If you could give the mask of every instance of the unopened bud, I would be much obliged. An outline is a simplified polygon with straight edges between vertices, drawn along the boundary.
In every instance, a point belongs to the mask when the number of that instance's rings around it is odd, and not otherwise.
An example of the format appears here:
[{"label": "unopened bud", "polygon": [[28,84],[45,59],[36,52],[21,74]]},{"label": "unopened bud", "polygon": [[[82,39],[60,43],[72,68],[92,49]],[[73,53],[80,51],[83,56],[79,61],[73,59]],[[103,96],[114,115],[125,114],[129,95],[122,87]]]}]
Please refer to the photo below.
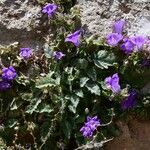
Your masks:
[{"label": "unopened bud", "polygon": [[89,113],[89,109],[87,107],[85,110],[86,115],[87,114]]}]

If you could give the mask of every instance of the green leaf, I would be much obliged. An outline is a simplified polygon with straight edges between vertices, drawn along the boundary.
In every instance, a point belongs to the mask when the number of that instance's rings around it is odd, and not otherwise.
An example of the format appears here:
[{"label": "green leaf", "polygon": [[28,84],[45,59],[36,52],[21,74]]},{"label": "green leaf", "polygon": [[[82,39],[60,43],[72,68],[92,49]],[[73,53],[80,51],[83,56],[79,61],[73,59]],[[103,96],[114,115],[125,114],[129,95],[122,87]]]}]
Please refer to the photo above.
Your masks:
[{"label": "green leaf", "polygon": [[22,104],[23,106],[23,101],[18,100],[20,99],[14,98],[10,105],[10,110],[17,110]]},{"label": "green leaf", "polygon": [[65,135],[66,138],[69,139],[70,139],[71,134],[73,126],[72,125],[70,122],[65,120],[63,126],[63,131]]},{"label": "green leaf", "polygon": [[96,66],[102,69],[108,69],[109,66],[113,66],[113,65],[115,62],[115,57],[113,53],[111,51],[109,52],[105,50],[103,50],[99,51],[96,55],[95,53],[94,63]]},{"label": "green leaf", "polygon": [[6,124],[7,127],[12,128],[18,123],[17,119],[9,119],[7,123]]},{"label": "green leaf", "polygon": [[35,112],[38,106],[41,102],[41,101],[40,97],[39,99],[35,98],[33,99],[32,100],[30,104],[27,108],[26,113],[33,114],[31,113]]},{"label": "green leaf", "polygon": [[80,89],[76,90],[75,89],[75,94],[80,97],[83,98],[84,94],[83,96],[83,91]]},{"label": "green leaf", "polygon": [[36,80],[36,87],[40,89],[46,88],[49,87],[54,87],[59,85],[60,83],[60,77],[58,77],[55,79],[52,78],[52,76],[54,73],[55,72],[51,72],[44,77],[42,77]]},{"label": "green leaf", "polygon": [[76,113],[76,109],[79,103],[79,99],[80,100],[78,96],[74,95],[70,97],[71,104],[68,106],[69,110],[75,114]]},{"label": "green leaf", "polygon": [[46,44],[44,46],[44,53],[47,58],[51,58],[52,56],[53,50],[52,52],[49,48],[49,46],[50,45]]},{"label": "green leaf", "polygon": [[94,93],[96,95],[100,95],[100,89],[98,85],[94,83],[90,82],[87,82],[85,86],[86,86],[89,91],[93,94]]},{"label": "green leaf", "polygon": [[40,133],[41,141],[43,141],[44,142],[47,135],[51,127],[51,120],[48,120],[44,122],[41,126]]},{"label": "green leaf", "polygon": [[90,78],[94,81],[98,80],[97,79],[97,76],[95,68],[93,67],[94,68],[90,68],[87,70],[87,74],[89,78]]},{"label": "green leaf", "polygon": [[78,59],[77,64],[76,65],[77,69],[86,69],[88,65],[88,61],[85,59]]},{"label": "green leaf", "polygon": [[50,105],[43,103],[42,102],[39,106],[38,104],[38,108],[34,111],[41,113],[49,113],[53,112],[53,110]]},{"label": "green leaf", "polygon": [[31,93],[20,93],[21,98],[26,101],[31,101],[31,100],[33,96],[33,94]]},{"label": "green leaf", "polygon": [[84,87],[86,83],[89,79],[88,77],[83,77],[81,78],[80,79],[80,87]]}]

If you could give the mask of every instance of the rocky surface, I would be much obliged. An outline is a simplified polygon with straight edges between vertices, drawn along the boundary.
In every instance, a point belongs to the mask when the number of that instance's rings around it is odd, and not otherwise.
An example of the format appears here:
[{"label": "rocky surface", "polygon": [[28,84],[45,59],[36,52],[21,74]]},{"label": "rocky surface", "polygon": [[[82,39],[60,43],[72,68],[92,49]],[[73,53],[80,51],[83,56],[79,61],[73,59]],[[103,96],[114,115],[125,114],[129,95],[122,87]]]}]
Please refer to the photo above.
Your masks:
[{"label": "rocky surface", "polygon": [[0,45],[5,46],[5,45],[9,45],[12,43],[16,42],[20,42],[21,45],[25,47],[30,47],[36,49],[37,49],[42,46],[43,42],[44,42],[41,35],[40,36],[40,31],[37,30],[40,24],[41,12],[40,14],[41,9],[40,6],[35,3],[34,0],[1,0],[0,3]]},{"label": "rocky surface", "polygon": [[[127,25],[128,33],[129,35],[134,34],[141,34],[150,35],[150,0],[76,0],[79,2],[77,3],[81,8],[81,15],[82,25],[85,27],[87,35],[96,34],[102,37],[106,35],[109,32],[111,32],[111,26],[114,21],[121,18],[124,18],[130,22]],[[20,42],[22,46],[29,46],[37,50],[39,46],[40,48],[44,42],[43,35],[44,34],[40,32],[46,29],[39,29],[41,24],[41,11],[41,7],[38,5],[36,0],[1,0],[0,3],[0,45],[7,45],[16,41]]]},{"label": "rocky surface", "polygon": [[115,19],[116,20],[117,20],[121,18],[128,20],[127,28],[128,30],[128,34],[130,35],[137,34],[141,34],[150,35],[150,27],[149,29],[150,23],[150,0],[78,0],[78,2],[82,10],[81,13],[82,25],[86,26],[87,32],[87,34],[97,34],[103,37],[104,36],[109,32],[111,32],[111,26]]},{"label": "rocky surface", "polygon": [[104,149],[107,150],[149,150],[150,148],[150,135],[149,137],[150,129],[150,121],[141,121],[133,120],[129,122],[128,123],[128,124],[121,122],[119,122],[117,123],[119,128],[120,128],[122,132],[121,136],[120,136],[116,138],[112,141],[109,143],[107,143]]}]

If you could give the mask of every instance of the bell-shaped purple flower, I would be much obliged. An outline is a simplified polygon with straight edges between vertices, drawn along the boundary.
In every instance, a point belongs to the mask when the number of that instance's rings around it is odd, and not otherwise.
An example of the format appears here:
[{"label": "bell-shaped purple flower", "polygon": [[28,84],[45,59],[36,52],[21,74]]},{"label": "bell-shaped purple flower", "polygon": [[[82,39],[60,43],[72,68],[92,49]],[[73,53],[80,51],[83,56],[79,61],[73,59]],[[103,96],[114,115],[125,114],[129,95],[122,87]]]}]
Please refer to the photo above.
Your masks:
[{"label": "bell-shaped purple flower", "polygon": [[91,117],[87,117],[87,123],[86,121],[84,125],[80,130],[81,133],[82,131],[83,136],[89,138],[93,136],[93,132],[96,130],[99,125],[100,127],[100,123],[101,125],[99,118],[98,120],[97,116],[96,116],[92,118]]},{"label": "bell-shaped purple flower", "polygon": [[5,80],[10,81],[16,78],[17,76],[17,74],[15,70],[11,65],[9,68],[6,68],[6,67],[2,69],[2,79]]},{"label": "bell-shaped purple flower", "polygon": [[81,31],[79,30],[75,32],[71,34],[70,34],[65,38],[65,42],[72,42],[77,48],[80,44],[80,41]]},{"label": "bell-shaped purple flower", "polygon": [[56,51],[52,53],[54,54],[52,55],[56,58],[55,59],[59,60],[63,58],[61,57],[64,57],[66,55],[61,52],[57,51]]},{"label": "bell-shaped purple flower", "polygon": [[123,29],[125,25],[125,21],[126,20],[122,19],[117,21],[113,24],[113,32],[120,34],[122,34]]},{"label": "bell-shaped purple flower", "polygon": [[48,14],[49,18],[50,17],[56,12],[57,6],[58,5],[48,3],[48,4],[43,7],[42,12]]},{"label": "bell-shaped purple flower", "polygon": [[105,81],[104,81],[106,85],[107,88],[112,90],[113,93],[119,93],[121,89],[119,83],[119,77],[117,73],[112,76],[105,78]]},{"label": "bell-shaped purple flower", "polygon": [[131,40],[132,39],[126,39],[122,40],[125,42],[119,47],[124,51],[125,54],[131,54],[133,51],[135,46]]},{"label": "bell-shaped purple flower", "polygon": [[147,42],[148,38],[144,36],[140,35],[139,36],[135,36],[131,38],[131,42],[136,46],[137,46],[138,50],[141,50],[144,44]]},{"label": "bell-shaped purple flower", "polygon": [[98,118],[97,117],[96,115],[95,117],[91,118],[92,117],[87,117],[87,122],[84,124],[91,127],[91,131],[92,129],[93,131],[97,129],[98,126],[100,126],[100,122]]},{"label": "bell-shaped purple flower", "polygon": [[29,48],[21,48],[20,51],[20,55],[19,53],[20,57],[21,57],[26,60],[31,57],[32,53],[31,49]]},{"label": "bell-shaped purple flower", "polygon": [[0,91],[5,91],[11,88],[11,83],[7,81],[2,80],[1,82],[0,80]]},{"label": "bell-shaped purple flower", "polygon": [[123,38],[124,37],[120,34],[116,33],[112,33],[108,34],[106,38],[108,45],[113,46],[113,47],[118,45],[118,44]]},{"label": "bell-shaped purple flower", "polygon": [[121,102],[121,106],[122,110],[130,109],[136,106],[137,102],[137,95],[136,91],[132,90],[131,92],[130,90],[129,96],[126,98]]}]

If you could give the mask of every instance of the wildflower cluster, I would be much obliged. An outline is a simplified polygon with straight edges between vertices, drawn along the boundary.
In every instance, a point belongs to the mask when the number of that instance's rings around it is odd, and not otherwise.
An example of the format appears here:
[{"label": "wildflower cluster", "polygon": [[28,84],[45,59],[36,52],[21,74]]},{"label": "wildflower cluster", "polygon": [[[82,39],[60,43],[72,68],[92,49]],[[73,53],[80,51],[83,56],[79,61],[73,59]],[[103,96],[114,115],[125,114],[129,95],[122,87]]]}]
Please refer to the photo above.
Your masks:
[{"label": "wildflower cluster", "polygon": [[[14,51],[11,45],[9,53],[0,49],[1,58],[0,79],[0,98],[3,104],[1,108],[3,113],[0,118],[5,118],[0,121],[1,125],[5,127],[4,132],[2,132],[2,139],[6,140],[6,145],[14,145],[13,149],[17,149],[21,145],[25,144],[30,145],[30,149],[74,149],[84,144],[88,141],[95,142],[106,140],[116,135],[106,132],[112,130],[116,130],[114,120],[122,117],[130,112],[130,114],[144,111],[148,115],[150,109],[149,105],[145,105],[145,100],[147,103],[147,93],[145,94],[142,89],[149,80],[150,73],[149,70],[150,65],[149,44],[149,38],[143,35],[129,36],[124,31],[126,28],[126,20],[122,19],[115,22],[112,27],[112,32],[105,37],[105,42],[103,43],[93,36],[89,37],[85,36],[80,21],[79,7],[72,8],[68,15],[64,10],[62,5],[63,1],[59,1],[57,4],[49,3],[42,7],[41,12],[46,20],[46,24],[50,27],[54,27],[54,33],[48,37],[44,37],[46,42],[44,46],[36,52],[30,47],[20,47],[21,43]],[[84,118],[87,118],[84,124]],[[66,2],[72,2],[69,0]]]},{"label": "wildflower cluster", "polygon": [[113,33],[108,34],[106,38],[107,42],[109,45],[115,47],[113,46],[118,46],[122,49],[125,54],[130,54],[134,51],[138,51],[142,50],[143,46],[147,43],[148,39],[147,37],[142,35],[127,37],[122,34],[124,28],[126,23],[125,20],[122,19],[114,23],[113,28]]}]

